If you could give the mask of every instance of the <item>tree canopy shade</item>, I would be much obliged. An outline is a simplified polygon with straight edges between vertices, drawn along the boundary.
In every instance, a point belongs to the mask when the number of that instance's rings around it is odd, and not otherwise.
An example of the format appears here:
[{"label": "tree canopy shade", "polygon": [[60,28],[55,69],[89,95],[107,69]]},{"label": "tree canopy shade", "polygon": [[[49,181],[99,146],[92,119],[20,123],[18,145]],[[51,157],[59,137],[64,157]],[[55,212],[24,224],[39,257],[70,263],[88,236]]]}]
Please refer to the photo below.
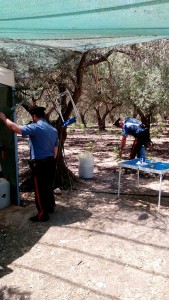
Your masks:
[{"label": "tree canopy shade", "polygon": [[64,0],[60,1],[52,0],[6,0],[0,2],[0,39],[19,39],[30,40],[35,43],[45,44],[48,46],[68,48],[73,50],[84,51],[96,48],[102,48],[126,44],[130,44],[165,38],[169,38],[169,0],[111,0]]}]

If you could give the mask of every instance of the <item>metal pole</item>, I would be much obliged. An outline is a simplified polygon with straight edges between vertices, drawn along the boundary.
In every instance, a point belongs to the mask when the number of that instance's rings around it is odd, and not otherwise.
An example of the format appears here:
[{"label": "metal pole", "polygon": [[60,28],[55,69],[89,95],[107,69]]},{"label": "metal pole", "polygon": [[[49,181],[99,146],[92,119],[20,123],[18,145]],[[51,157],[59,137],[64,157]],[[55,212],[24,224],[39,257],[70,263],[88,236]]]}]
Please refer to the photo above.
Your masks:
[{"label": "metal pole", "polygon": [[[18,158],[18,151],[17,142],[18,142],[17,138],[17,134],[14,133],[14,142],[15,154],[16,170],[16,185],[17,201],[17,205],[20,206],[20,200],[19,185],[19,173]],[[15,88],[12,88],[12,100],[14,106],[15,103]],[[16,122],[16,113],[14,109],[13,114],[14,122]]]},{"label": "metal pole", "polygon": [[121,164],[119,167],[119,174],[118,187],[118,198],[120,195],[120,186],[121,172]]},{"label": "metal pole", "polygon": [[160,174],[160,179],[159,192],[158,206],[158,212],[160,208],[161,197],[161,193],[162,181],[162,176],[164,175]]},{"label": "metal pole", "polygon": [[138,189],[139,187],[139,167],[137,170],[137,179]]}]

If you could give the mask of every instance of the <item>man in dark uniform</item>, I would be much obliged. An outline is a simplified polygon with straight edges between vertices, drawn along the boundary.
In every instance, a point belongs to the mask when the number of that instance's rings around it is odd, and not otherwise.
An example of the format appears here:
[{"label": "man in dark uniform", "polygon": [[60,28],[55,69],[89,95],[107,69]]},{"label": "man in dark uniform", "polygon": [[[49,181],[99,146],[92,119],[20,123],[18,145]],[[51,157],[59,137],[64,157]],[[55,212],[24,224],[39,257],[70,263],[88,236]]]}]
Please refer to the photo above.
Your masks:
[{"label": "man in dark uniform", "polygon": [[55,203],[53,192],[53,183],[55,174],[56,162],[56,158],[58,150],[58,134],[56,129],[52,126],[45,120],[45,116],[44,107],[35,107],[29,110],[29,112],[32,116],[33,122],[27,125],[20,126],[10,120],[0,111],[0,120],[2,120],[8,128],[14,132],[23,136],[29,136],[30,148],[30,164],[34,181],[35,197],[35,203],[38,211],[37,215],[30,218],[31,221],[36,222],[40,221],[44,222],[49,220],[49,213],[53,211]]},{"label": "man in dark uniform", "polygon": [[135,139],[133,143],[132,148],[130,154],[130,159],[134,159],[137,156],[139,159],[140,155],[141,146],[144,145],[146,149],[146,147],[149,141],[149,132],[147,128],[139,121],[133,118],[128,118],[125,120],[121,120],[120,118],[112,125],[114,125],[119,128],[122,128],[122,137],[119,152],[119,156],[121,159],[123,151],[123,150],[126,144],[126,139],[128,135],[130,135],[134,137]]}]

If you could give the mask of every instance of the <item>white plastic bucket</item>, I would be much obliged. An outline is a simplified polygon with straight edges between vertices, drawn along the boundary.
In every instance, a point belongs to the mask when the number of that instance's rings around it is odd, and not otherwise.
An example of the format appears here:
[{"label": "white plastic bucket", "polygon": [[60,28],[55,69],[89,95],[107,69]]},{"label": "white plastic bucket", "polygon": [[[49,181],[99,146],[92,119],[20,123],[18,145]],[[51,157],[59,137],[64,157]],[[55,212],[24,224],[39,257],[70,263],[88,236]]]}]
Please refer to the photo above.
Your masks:
[{"label": "white plastic bucket", "polygon": [[79,157],[79,176],[80,178],[84,178],[88,179],[93,178],[94,162],[94,158],[92,154],[93,153],[87,152],[86,153],[80,154]]},{"label": "white plastic bucket", "polygon": [[1,178],[0,179],[0,209],[4,208],[10,205],[10,185],[9,181],[5,180],[7,179]]}]

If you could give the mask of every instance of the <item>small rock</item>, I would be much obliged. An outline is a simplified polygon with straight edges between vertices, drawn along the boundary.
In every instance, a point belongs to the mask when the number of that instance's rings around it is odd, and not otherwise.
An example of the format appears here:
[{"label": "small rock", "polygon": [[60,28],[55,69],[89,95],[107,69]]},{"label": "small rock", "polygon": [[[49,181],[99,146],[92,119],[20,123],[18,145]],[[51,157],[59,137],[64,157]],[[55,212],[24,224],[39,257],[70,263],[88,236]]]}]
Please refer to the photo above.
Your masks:
[{"label": "small rock", "polygon": [[148,214],[147,213],[143,213],[137,218],[140,220],[145,220],[149,218]]},{"label": "small rock", "polygon": [[103,282],[97,282],[96,285],[98,288],[105,288],[106,286],[107,285]]},{"label": "small rock", "polygon": [[54,191],[55,194],[62,194],[61,190],[58,188],[57,187]]}]

